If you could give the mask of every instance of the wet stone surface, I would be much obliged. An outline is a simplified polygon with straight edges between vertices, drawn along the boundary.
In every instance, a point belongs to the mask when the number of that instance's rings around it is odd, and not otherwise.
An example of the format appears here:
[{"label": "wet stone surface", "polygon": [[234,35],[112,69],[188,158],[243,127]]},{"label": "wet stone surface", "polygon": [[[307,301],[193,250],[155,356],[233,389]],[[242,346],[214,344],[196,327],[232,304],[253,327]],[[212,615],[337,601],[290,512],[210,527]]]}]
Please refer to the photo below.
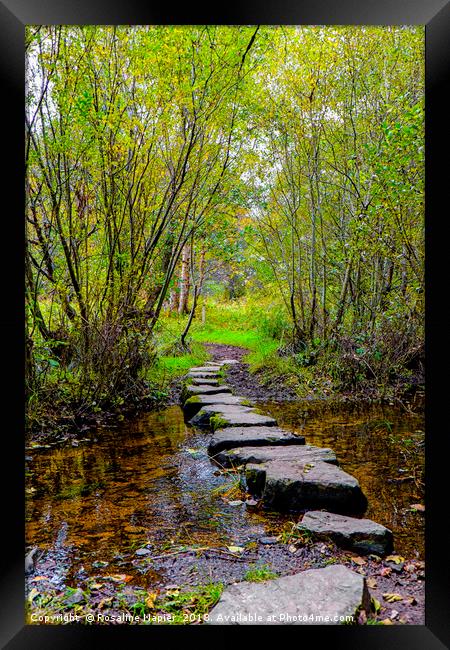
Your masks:
[{"label": "wet stone surface", "polygon": [[292,510],[326,508],[332,512],[357,513],[363,513],[367,506],[367,500],[361,489],[357,480],[337,466],[326,462],[284,461],[271,460],[260,464],[247,464],[245,471],[247,488],[252,495],[261,496],[264,503],[267,507],[282,510]]},{"label": "wet stone surface", "polygon": [[305,441],[303,436],[299,436],[277,427],[257,426],[259,427],[250,426],[246,427],[229,427],[217,430],[209,440],[208,448],[208,452],[211,457],[215,457],[220,451],[243,446],[268,446],[303,445]]},{"label": "wet stone surface", "polygon": [[338,545],[365,555],[371,553],[379,555],[386,555],[393,550],[393,535],[389,529],[368,519],[359,519],[340,515],[333,513],[317,511],[310,511],[305,514],[302,520],[297,526],[300,531],[305,530],[310,532],[319,538],[330,538]]},{"label": "wet stone surface", "polygon": [[270,460],[287,461],[297,460],[307,462],[323,461],[337,464],[337,459],[333,450],[304,444],[298,445],[280,446],[254,446],[240,447],[224,450],[215,454],[214,459],[220,466],[227,467],[238,467],[250,463],[263,463]]},{"label": "wet stone surface", "polygon": [[347,619],[356,620],[357,610],[363,610],[370,615],[370,598],[365,579],[341,564],[320,569],[310,570],[258,584],[243,581],[226,589],[217,605],[210,611],[209,624],[334,624],[338,621]]}]

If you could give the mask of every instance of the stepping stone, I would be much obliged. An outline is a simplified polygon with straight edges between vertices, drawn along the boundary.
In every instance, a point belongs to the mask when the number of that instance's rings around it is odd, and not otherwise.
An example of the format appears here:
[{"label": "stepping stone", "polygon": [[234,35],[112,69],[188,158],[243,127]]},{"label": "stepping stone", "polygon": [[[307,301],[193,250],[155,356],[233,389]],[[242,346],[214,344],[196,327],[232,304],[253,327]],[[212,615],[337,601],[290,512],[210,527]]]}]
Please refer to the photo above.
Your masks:
[{"label": "stepping stone", "polygon": [[208,454],[215,457],[221,451],[230,449],[234,447],[243,447],[248,446],[252,447],[266,445],[264,446],[292,445],[304,445],[305,440],[303,436],[299,436],[278,427],[252,426],[254,427],[234,427],[217,430],[214,434],[209,443],[208,450]]},{"label": "stepping stone", "polygon": [[345,514],[356,513],[363,513],[367,507],[367,500],[362,492],[357,479],[345,472],[340,468],[334,465],[323,461],[307,463],[303,461],[284,461],[274,460],[259,464],[247,464],[245,473],[248,492],[255,496],[262,496],[263,503],[267,506],[280,511],[307,509],[319,509],[323,508],[331,511]]},{"label": "stepping stone", "polygon": [[195,395],[186,400],[183,406],[186,418],[189,420],[199,412],[202,407],[206,406],[219,404],[220,405],[239,405],[244,398],[232,395],[229,393],[220,393],[213,395]]},{"label": "stepping stone", "polygon": [[368,554],[373,553],[381,556],[391,553],[393,549],[393,536],[392,531],[369,519],[358,519],[327,512],[317,511],[310,511],[305,514],[302,521],[296,525],[298,529],[309,531],[319,538],[331,538],[337,545],[357,552],[361,554]]},{"label": "stepping stone", "polygon": [[195,367],[191,368],[189,372],[196,373],[204,373],[204,372],[208,373],[219,374],[220,368],[221,367],[217,367],[213,368],[209,366],[205,366],[201,367]]},{"label": "stepping stone", "polygon": [[274,418],[256,413],[252,408],[236,405],[212,404],[203,407],[189,422],[194,426],[207,428],[211,427],[211,417],[216,416],[216,424],[222,427],[263,426],[275,426],[277,423]]},{"label": "stepping stone", "polygon": [[183,390],[183,397],[186,399],[194,395],[211,395],[225,393],[231,394],[231,390],[228,386],[224,385],[213,386],[205,385],[186,385]]},{"label": "stepping stone", "polygon": [[223,366],[226,365],[230,365],[239,363],[239,361],[234,359],[226,359],[224,360],[223,360],[219,363]]},{"label": "stepping stone", "polygon": [[191,385],[200,386],[219,386],[219,382],[217,379],[199,378],[191,378]]},{"label": "stepping stone", "polygon": [[290,461],[294,460],[308,462],[322,461],[337,464],[337,459],[334,451],[328,448],[324,448],[308,445],[290,447],[282,446],[241,447],[224,450],[215,455],[214,460],[223,467],[236,467],[250,463],[260,464],[271,460],[284,461]]},{"label": "stepping stone", "polygon": [[196,379],[200,378],[211,379],[215,379],[220,375],[216,372],[204,371],[189,371],[186,376],[186,377]]},{"label": "stepping stone", "polygon": [[221,364],[217,362],[212,362],[208,361],[204,364],[207,366],[212,367],[219,369],[220,369],[221,365]]},{"label": "stepping stone", "polygon": [[354,622],[359,610],[364,610],[370,617],[370,597],[365,578],[342,565],[337,564],[320,569],[311,569],[295,574],[260,583],[242,582],[229,586],[222,594],[219,601],[209,614],[207,624],[220,625],[230,625],[287,624],[296,625],[315,624],[320,625],[324,624],[333,625]]}]

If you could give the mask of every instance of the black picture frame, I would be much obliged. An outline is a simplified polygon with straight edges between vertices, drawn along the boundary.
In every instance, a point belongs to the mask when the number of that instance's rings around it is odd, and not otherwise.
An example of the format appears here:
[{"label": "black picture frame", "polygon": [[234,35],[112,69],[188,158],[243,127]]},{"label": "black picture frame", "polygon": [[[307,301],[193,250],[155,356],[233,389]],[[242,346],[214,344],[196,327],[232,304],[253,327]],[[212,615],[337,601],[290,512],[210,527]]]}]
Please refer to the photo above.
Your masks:
[{"label": "black picture frame", "polygon": [[[450,646],[449,563],[446,557],[446,485],[444,480],[450,455],[447,448],[449,436],[445,429],[447,384],[438,371],[447,369],[449,323],[445,275],[448,255],[446,233],[450,110],[443,93],[449,87],[450,57],[450,3],[445,0],[296,0],[270,0],[258,5],[249,1],[200,8],[189,4],[181,10],[169,4],[113,0],[40,0],[1,0],[0,5],[0,62],[2,81],[2,107],[6,113],[2,125],[2,157],[5,163],[2,178],[1,276],[2,314],[0,319],[4,385],[2,478],[6,481],[2,492],[3,540],[7,546],[0,556],[2,568],[0,588],[0,642],[10,650],[37,648],[90,648],[106,642],[125,643],[131,639],[134,645],[144,643],[231,640],[242,642],[242,629],[201,626],[128,627],[46,626],[24,626],[24,334],[24,156],[24,29],[26,24],[365,24],[373,25],[418,24],[426,26],[426,428],[427,433],[426,454],[426,622],[424,626],[304,626],[293,641],[300,644],[327,643],[332,647],[437,650]],[[267,642],[275,633],[278,644],[290,630],[279,626],[247,629],[258,638],[262,630]]]}]

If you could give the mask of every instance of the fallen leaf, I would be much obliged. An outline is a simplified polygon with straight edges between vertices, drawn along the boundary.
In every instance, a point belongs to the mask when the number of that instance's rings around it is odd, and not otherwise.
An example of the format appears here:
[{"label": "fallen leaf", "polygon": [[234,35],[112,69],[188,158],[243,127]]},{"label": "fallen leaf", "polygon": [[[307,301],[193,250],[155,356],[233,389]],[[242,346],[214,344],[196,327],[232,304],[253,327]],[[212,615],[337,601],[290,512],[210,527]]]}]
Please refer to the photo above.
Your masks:
[{"label": "fallen leaf", "polygon": [[410,504],[410,509],[414,511],[421,512],[425,512],[425,506],[421,504],[412,504],[411,506]]},{"label": "fallen leaf", "polygon": [[45,576],[37,576],[31,580],[31,582],[35,582],[43,580],[49,580],[49,578]]},{"label": "fallen leaf", "polygon": [[392,573],[392,569],[389,567],[383,567],[380,571],[380,576],[381,576],[385,577],[390,575]]},{"label": "fallen leaf", "polygon": [[371,604],[373,611],[377,614],[381,609],[381,605],[379,601],[374,597],[372,595],[371,600]]},{"label": "fallen leaf", "polygon": [[408,597],[405,600],[406,603],[411,605],[415,605],[417,604],[417,600],[412,596]]},{"label": "fallen leaf", "polygon": [[105,584],[99,583],[95,583],[91,585],[90,584],[90,589],[95,590],[97,590],[101,589],[104,585]]},{"label": "fallen leaf", "polygon": [[377,587],[377,583],[375,578],[373,577],[368,577],[366,583],[367,581],[367,586],[372,589],[374,589]]},{"label": "fallen leaf", "polygon": [[405,558],[401,556],[397,555],[390,555],[385,558],[385,561],[389,562],[394,562],[395,564],[399,564],[405,561]]},{"label": "fallen leaf", "polygon": [[353,562],[358,565],[362,566],[366,564],[367,564],[366,560],[358,556],[356,556],[350,558],[352,562]]},{"label": "fallen leaf", "polygon": [[111,603],[113,599],[113,598],[112,596],[101,600],[98,604],[98,609],[101,609],[106,605],[112,604]]},{"label": "fallen leaf", "polygon": [[157,593],[150,593],[152,592],[148,593],[147,597],[145,601],[146,606],[150,609],[154,609],[155,605],[155,602],[157,598]]},{"label": "fallen leaf", "polygon": [[227,549],[232,553],[241,553],[245,551],[245,549],[244,547],[234,546],[227,546]]},{"label": "fallen leaf", "polygon": [[394,624],[392,620],[388,618],[386,619],[384,619],[380,622],[384,625],[392,625]]},{"label": "fallen leaf", "polygon": [[291,553],[296,553],[297,551],[297,550],[296,546],[292,545],[289,545],[288,547],[288,551]]},{"label": "fallen leaf", "polygon": [[28,596],[28,601],[31,602],[39,595],[39,591],[35,588],[33,588],[30,592]]},{"label": "fallen leaf", "polygon": [[386,593],[382,595],[384,599],[385,600],[390,603],[391,603],[403,600],[403,596],[399,594],[393,593]]},{"label": "fallen leaf", "polygon": [[166,591],[166,595],[171,596],[178,596],[180,592],[179,589],[167,589]]},{"label": "fallen leaf", "polygon": [[134,578],[130,575],[122,574],[113,574],[115,575],[105,576],[105,579],[108,579],[114,582],[128,582]]}]

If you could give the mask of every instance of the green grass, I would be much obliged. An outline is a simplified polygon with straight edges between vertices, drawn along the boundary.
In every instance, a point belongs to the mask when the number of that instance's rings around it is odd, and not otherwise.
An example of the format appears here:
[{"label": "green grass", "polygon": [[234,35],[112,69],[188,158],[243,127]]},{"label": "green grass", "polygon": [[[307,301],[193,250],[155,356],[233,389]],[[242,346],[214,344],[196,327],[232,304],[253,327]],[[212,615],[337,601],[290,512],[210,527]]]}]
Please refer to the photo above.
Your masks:
[{"label": "green grass", "polygon": [[223,583],[211,583],[206,585],[201,585],[190,591],[184,592],[176,592],[171,595],[165,597],[162,601],[155,603],[158,608],[170,615],[171,619],[168,624],[187,624],[202,620],[203,618],[218,601],[224,588]]},{"label": "green grass", "polygon": [[199,366],[211,357],[209,354],[203,346],[203,345],[196,343],[190,345],[190,352],[179,355],[166,355],[162,354],[158,358],[154,366],[150,368],[147,374],[147,379],[152,383],[162,388],[167,388],[171,381],[176,378],[182,376],[188,372],[191,367]]},{"label": "green grass", "polygon": [[[86,586],[83,591],[83,601],[70,605],[65,600],[77,590],[68,586],[62,594],[49,589],[47,594],[38,594],[36,589],[31,590],[26,605],[26,618],[28,624],[34,622],[30,615],[34,614],[34,621],[40,616],[49,616],[48,624],[65,624],[62,616],[71,613],[79,615],[82,623],[89,623],[85,615],[109,614],[109,607],[114,611],[115,615],[119,614],[138,616],[143,624],[149,624],[149,617],[159,617],[158,624],[183,625],[202,622],[203,618],[218,601],[224,588],[223,583],[209,583],[195,587],[188,591],[173,589],[163,594],[151,593],[141,589],[135,589],[132,594],[122,592],[124,584],[119,584],[116,592],[107,598],[108,606],[101,609],[98,605],[98,592],[91,593],[90,587]],[[130,602],[130,596],[134,598],[134,602]],[[146,616],[147,620],[142,619]]]},{"label": "green grass", "polygon": [[183,354],[177,342],[188,317],[167,313],[162,316],[157,328],[156,339],[159,361],[156,369],[151,371],[157,383],[169,382],[174,378],[183,374],[191,367],[205,361],[208,357],[202,343],[210,343],[237,346],[248,350],[243,360],[249,364],[252,372],[259,371],[268,382],[281,379],[296,389],[303,383],[303,376],[308,374],[306,369],[299,368],[291,357],[279,357],[277,351],[286,339],[290,328],[283,309],[273,296],[258,296],[253,299],[248,298],[232,301],[221,301],[211,298],[205,299],[206,313],[206,322],[202,323],[200,318],[201,306],[199,306],[197,316],[193,321],[187,340],[190,348],[190,354]]},{"label": "green grass", "polygon": [[247,571],[244,576],[244,580],[254,582],[262,582],[268,580],[277,578],[278,574],[274,572],[270,569],[269,565],[265,564],[266,565],[254,565],[249,569]]}]

